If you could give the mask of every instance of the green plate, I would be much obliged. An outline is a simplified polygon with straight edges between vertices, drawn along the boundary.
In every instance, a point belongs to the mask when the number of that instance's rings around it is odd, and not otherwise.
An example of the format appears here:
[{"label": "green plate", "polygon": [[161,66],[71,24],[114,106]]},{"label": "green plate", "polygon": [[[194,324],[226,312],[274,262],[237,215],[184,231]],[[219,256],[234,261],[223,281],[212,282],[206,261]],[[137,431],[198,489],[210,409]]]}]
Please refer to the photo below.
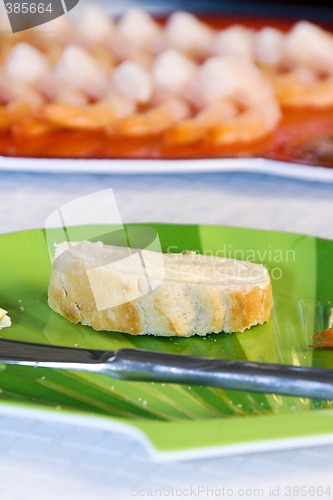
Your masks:
[{"label": "green plate", "polygon": [[[326,328],[333,295],[333,273],[331,264],[333,241],[295,234],[216,226],[193,226],[158,224],[147,224],[157,232],[163,251],[193,250],[261,262],[267,266],[271,274],[275,303],[272,318],[268,323],[237,334],[216,334],[195,338],[158,338],[150,336],[136,337],[119,333],[97,332],[88,327],[70,324],[47,306],[47,290],[51,266],[45,229],[0,235],[0,306],[8,310],[12,319],[12,327],[1,330],[1,336],[5,338],[58,345],[86,347],[100,349],[137,348],[191,355],[333,368],[333,356],[330,350],[314,350],[308,347],[315,331]],[[97,374],[0,365],[0,411],[26,413],[104,427],[121,429],[141,437],[157,460],[210,456],[229,453],[333,442],[333,402],[321,400],[221,390],[209,387],[120,381]],[[144,225],[127,226],[139,240]],[[87,227],[76,228],[76,238],[87,238]],[[108,228],[95,228],[95,234],[108,235]],[[47,237],[52,240],[52,231]]]}]

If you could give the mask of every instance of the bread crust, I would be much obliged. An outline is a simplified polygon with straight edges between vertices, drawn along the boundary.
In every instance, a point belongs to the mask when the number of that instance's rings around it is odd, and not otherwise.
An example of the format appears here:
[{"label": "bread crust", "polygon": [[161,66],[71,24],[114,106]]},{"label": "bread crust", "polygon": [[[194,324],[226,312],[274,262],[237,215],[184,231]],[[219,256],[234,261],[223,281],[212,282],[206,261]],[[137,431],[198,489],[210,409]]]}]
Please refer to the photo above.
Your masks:
[{"label": "bread crust", "polygon": [[[163,336],[180,336],[205,335],[211,333],[242,331],[254,325],[263,323],[269,320],[273,306],[272,289],[268,271],[262,265],[246,263],[248,272],[256,271],[261,273],[260,280],[245,282],[243,277],[239,286],[217,283],[209,279],[171,280],[167,272],[162,283],[154,289],[132,300],[98,311],[85,265],[76,258],[71,264],[71,255],[69,255],[66,269],[59,269],[54,265],[52,269],[48,293],[48,302],[50,307],[71,322],[90,326],[96,330],[114,331],[136,335],[149,334]],[[231,265],[236,261],[211,257],[209,261],[204,256],[195,256],[199,258],[195,272],[200,267],[201,257],[203,264],[218,266]],[[172,261],[172,271],[194,259],[193,254],[173,258],[171,253],[165,255],[165,262]],[[121,275],[122,286],[127,290],[133,286],[133,276]],[[112,284],[113,274],[107,275]],[[119,288],[119,272],[116,277]]]}]

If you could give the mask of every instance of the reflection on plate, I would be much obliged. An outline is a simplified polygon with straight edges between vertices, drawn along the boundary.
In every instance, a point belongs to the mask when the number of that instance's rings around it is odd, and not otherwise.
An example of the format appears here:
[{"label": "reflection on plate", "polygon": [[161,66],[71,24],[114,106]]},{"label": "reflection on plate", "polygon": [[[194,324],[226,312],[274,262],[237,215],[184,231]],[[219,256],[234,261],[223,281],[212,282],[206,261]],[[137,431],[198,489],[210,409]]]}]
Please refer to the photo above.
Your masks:
[{"label": "reflection on plate", "polygon": [[[0,302],[11,314],[13,326],[0,332],[3,337],[34,342],[102,349],[133,347],[165,352],[266,362],[274,362],[308,366],[333,367],[333,358],[330,351],[311,350],[309,346],[313,332],[326,326],[333,293],[333,278],[329,260],[333,249],[333,242],[312,237],[292,234],[215,226],[151,225],[156,228],[164,251],[171,245],[180,251],[189,249],[263,262],[268,268],[272,277],[275,305],[271,322],[242,333],[212,335],[202,338],[170,338],[136,337],[118,333],[96,332],[87,327],[71,324],[47,307],[47,289],[51,265],[44,230],[36,230],[0,235],[0,260],[1,264]],[[87,424],[119,429],[141,436],[158,459],[169,460],[308,444],[332,441],[333,402],[301,398],[229,391],[209,387],[120,381],[96,374],[69,372],[13,366],[0,367],[0,412],[37,412],[43,418],[63,419]],[[104,226],[100,234],[108,232]],[[82,239],[86,229],[82,226]]]}]

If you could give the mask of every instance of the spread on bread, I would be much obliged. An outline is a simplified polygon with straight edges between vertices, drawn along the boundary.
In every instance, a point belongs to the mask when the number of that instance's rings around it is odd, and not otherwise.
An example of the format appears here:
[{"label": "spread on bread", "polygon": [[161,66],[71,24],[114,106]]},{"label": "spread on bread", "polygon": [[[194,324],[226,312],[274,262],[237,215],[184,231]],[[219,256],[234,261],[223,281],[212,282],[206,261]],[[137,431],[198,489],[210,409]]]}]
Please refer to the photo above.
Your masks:
[{"label": "spread on bread", "polygon": [[273,304],[271,282],[267,269],[261,264],[188,252],[175,254],[169,253],[164,254],[147,250],[131,249],[85,241],[80,243],[63,243],[57,246],[48,292],[48,301],[51,308],[73,323],[89,325],[95,329],[128,333],[134,335],[150,334],[164,336],[180,336],[205,335],[211,333],[242,331],[254,325],[269,321]]}]

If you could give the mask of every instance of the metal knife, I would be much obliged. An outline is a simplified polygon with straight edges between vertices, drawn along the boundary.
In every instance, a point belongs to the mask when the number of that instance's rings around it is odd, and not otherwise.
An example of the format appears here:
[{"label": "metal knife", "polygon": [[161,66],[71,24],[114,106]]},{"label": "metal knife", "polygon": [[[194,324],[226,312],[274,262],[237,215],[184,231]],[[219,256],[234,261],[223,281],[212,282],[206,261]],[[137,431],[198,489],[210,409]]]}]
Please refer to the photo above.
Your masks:
[{"label": "metal knife", "polygon": [[27,366],[95,372],[119,379],[139,381],[147,381],[202,385],[212,386],[227,389],[267,393],[274,393],[320,399],[333,399],[333,370],[320,368],[220,359],[163,353],[137,349],[122,349],[115,351],[110,351],[45,345],[4,339],[0,339],[0,363]]}]

